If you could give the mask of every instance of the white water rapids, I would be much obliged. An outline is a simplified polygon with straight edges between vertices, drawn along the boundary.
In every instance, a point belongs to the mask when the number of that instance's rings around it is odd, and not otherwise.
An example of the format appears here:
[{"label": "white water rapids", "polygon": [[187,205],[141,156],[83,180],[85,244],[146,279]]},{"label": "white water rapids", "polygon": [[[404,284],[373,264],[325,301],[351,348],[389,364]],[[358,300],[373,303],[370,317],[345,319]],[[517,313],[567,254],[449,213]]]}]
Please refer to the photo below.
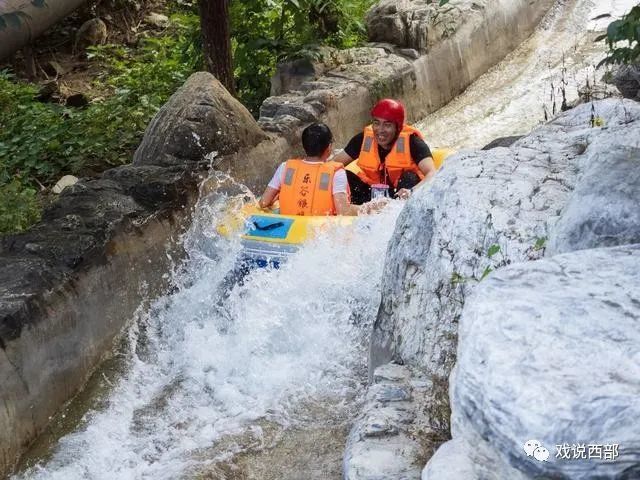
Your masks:
[{"label": "white water rapids", "polygon": [[[264,423],[282,428],[304,422],[309,413],[302,406],[321,401],[332,405],[335,417],[353,406],[366,376],[366,334],[378,308],[382,261],[401,203],[397,201],[381,215],[360,218],[355,228],[343,229],[318,237],[278,270],[258,268],[227,293],[219,284],[232,268],[239,250],[239,242],[216,235],[214,225],[228,206],[228,198],[202,199],[194,226],[184,239],[190,259],[176,279],[180,290],[155,302],[130,330],[130,366],[108,398],[106,409],[89,413],[76,432],[61,439],[52,460],[29,470],[20,478],[77,479],[173,479],[201,474],[246,446],[229,440],[238,435],[241,442],[262,443],[269,436],[262,432]],[[220,452],[214,446],[223,439],[227,444],[227,451]]]},{"label": "white water rapids", "polygon": [[[382,269],[386,248],[402,203],[396,200],[379,215],[358,219],[355,228],[325,234],[309,244],[279,270],[258,269],[228,292],[219,287],[232,267],[239,249],[238,241],[218,236],[213,226],[228,206],[228,199],[202,198],[193,226],[183,241],[190,258],[174,275],[175,293],[158,299],[131,324],[126,350],[126,367],[105,395],[100,407],[89,411],[71,433],[58,440],[46,456],[14,477],[18,479],[91,479],[270,478],[239,472],[233,462],[234,455],[267,449],[296,429],[306,429],[315,422],[331,421],[342,436],[337,439],[339,450],[364,388],[368,335],[379,304]],[[636,1],[558,1],[537,32],[523,45],[443,109],[427,117],[420,125],[433,146],[478,147],[497,137],[525,133],[544,119],[543,104],[548,106],[553,89],[557,107],[563,68],[569,102],[576,94],[576,86],[597,77],[592,68],[603,56],[604,45],[592,43],[592,18],[605,12],[620,15]],[[309,473],[306,478],[340,478],[339,455],[335,465]]]}]

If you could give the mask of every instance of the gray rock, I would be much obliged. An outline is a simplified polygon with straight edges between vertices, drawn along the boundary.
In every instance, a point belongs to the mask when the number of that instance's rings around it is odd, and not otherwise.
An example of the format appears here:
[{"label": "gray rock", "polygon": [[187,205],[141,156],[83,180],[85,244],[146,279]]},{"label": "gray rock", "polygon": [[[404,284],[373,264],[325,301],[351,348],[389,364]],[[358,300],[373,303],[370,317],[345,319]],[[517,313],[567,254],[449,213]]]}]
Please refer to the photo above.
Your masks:
[{"label": "gray rock", "polygon": [[[421,410],[420,405],[414,401],[413,391],[422,391],[421,386],[428,383],[419,373],[407,367],[394,364],[387,364],[376,369],[373,385],[368,390],[364,406],[350,433],[343,463],[343,475],[346,480],[418,479],[421,467],[427,456],[424,445],[418,439],[416,420]],[[414,384],[420,385],[415,389]]]},{"label": "gray rock", "polygon": [[74,46],[74,50],[83,50],[87,48],[85,47],[105,44],[108,36],[107,26],[104,21],[98,18],[93,18],[83,23],[78,30],[75,36]]},{"label": "gray rock", "polygon": [[472,480],[476,478],[475,472],[465,443],[458,439],[454,439],[442,444],[431,459],[422,472],[421,480]]},{"label": "gray rock", "polygon": [[585,169],[560,219],[552,231],[549,241],[548,255],[601,246],[613,246],[640,242],[640,130],[635,129],[636,137],[629,140],[636,142],[636,147],[623,146],[618,143],[597,143],[598,148],[591,148],[585,159]]},{"label": "gray rock", "polygon": [[632,101],[606,100],[593,104],[597,114],[606,120],[607,129],[590,127],[591,105],[582,105],[519,140],[510,147],[475,152],[463,151],[448,160],[432,182],[415,192],[400,215],[387,254],[380,306],[372,335],[370,354],[370,372],[390,360],[419,367],[432,384],[420,401],[429,426],[438,425],[442,432],[448,432],[448,378],[456,358],[458,322],[466,299],[487,274],[512,263],[543,258],[545,238],[549,238],[581,176],[580,172],[594,155],[606,152],[605,145],[633,143],[640,137],[640,105]]},{"label": "gray rock", "polygon": [[411,400],[411,395],[410,390],[402,386],[390,385],[384,385],[381,384],[372,386],[367,393],[373,396],[378,402],[385,404],[390,402],[407,401]]},{"label": "gray rock", "polygon": [[612,79],[612,83],[615,85],[625,98],[635,99],[640,101],[640,65],[628,65],[620,66],[616,71]]},{"label": "gray rock", "polygon": [[227,155],[237,152],[243,148],[255,146],[267,137],[247,110],[209,73],[200,72],[192,75],[187,81],[169,100],[160,110],[146,129],[144,137],[134,156],[134,165],[153,165],[170,166],[202,161],[205,155],[215,151],[220,155]]},{"label": "gray rock", "polygon": [[276,71],[270,80],[271,84],[270,92],[271,96],[276,96],[284,94],[292,90],[297,89],[300,85],[306,81],[313,80],[321,73],[321,68],[309,59],[298,59],[281,63],[276,66]]},{"label": "gray rock", "polygon": [[168,26],[170,22],[169,18],[165,15],[156,12],[152,12],[146,15],[144,19],[147,24],[154,26],[158,28],[163,28]]},{"label": "gray rock", "polygon": [[524,136],[518,135],[516,136],[512,136],[502,137],[495,139],[488,144],[483,147],[482,150],[490,150],[494,148],[501,147],[508,147]]},{"label": "gray rock", "polygon": [[394,0],[382,0],[369,10],[366,17],[366,23],[369,40],[373,42],[387,42],[396,46],[408,48],[425,52],[431,46],[444,38],[449,37],[458,29],[473,10],[481,9],[486,7],[487,0],[471,2],[457,2],[440,7],[437,2],[429,0],[417,0],[409,2],[398,2]]},{"label": "gray rock", "polygon": [[[584,250],[533,262],[511,266],[495,273],[482,283],[466,306],[461,320],[457,367],[452,382],[453,438],[463,442],[477,473],[475,478],[487,480],[545,478],[586,480],[603,478],[630,479],[640,476],[640,439],[635,423],[640,414],[640,328],[640,245]],[[619,445],[616,461],[592,457],[586,460],[558,458],[559,445],[586,445],[585,455],[589,455],[589,445]],[[546,463],[527,456],[523,448],[525,442],[534,438],[549,450],[550,456]],[[569,453],[581,455],[579,448]]]}]

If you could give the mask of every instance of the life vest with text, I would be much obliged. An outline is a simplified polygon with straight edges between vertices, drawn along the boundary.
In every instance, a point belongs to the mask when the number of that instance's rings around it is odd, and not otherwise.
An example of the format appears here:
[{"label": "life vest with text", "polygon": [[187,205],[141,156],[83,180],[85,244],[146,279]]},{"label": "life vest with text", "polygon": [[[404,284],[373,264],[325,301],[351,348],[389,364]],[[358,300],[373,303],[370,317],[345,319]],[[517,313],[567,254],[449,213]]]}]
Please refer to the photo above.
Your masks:
[{"label": "life vest with text", "polygon": [[[285,164],[279,195],[280,213],[286,215],[336,215],[336,211],[333,196],[333,181],[336,172],[345,167],[339,162],[306,162],[301,159],[290,159]],[[346,196],[349,202],[349,191]]]}]

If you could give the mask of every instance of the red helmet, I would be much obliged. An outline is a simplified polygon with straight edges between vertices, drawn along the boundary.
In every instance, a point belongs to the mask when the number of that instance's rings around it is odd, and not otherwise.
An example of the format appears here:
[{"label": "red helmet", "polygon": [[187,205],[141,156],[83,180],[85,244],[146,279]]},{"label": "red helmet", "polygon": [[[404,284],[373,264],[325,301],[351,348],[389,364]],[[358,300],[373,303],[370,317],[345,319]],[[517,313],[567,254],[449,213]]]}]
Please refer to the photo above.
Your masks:
[{"label": "red helmet", "polygon": [[371,111],[371,115],[395,123],[399,131],[402,130],[405,117],[405,110],[403,105],[398,101],[386,98],[378,101]]}]

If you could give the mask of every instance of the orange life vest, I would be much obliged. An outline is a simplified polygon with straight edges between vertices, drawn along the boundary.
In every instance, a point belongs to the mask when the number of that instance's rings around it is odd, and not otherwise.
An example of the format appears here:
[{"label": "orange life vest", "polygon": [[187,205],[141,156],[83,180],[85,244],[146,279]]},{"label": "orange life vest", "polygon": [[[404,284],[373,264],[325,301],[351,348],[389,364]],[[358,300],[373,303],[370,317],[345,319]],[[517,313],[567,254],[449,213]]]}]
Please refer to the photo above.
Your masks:
[{"label": "orange life vest", "polygon": [[[339,170],[344,168],[342,164],[337,162],[309,163],[299,159],[291,159],[286,162],[283,173],[281,188],[279,193],[280,213],[286,215],[336,215],[336,211],[333,196],[333,181],[335,173]],[[349,191],[347,197],[349,201]]]},{"label": "orange life vest", "polygon": [[358,175],[364,182],[370,185],[381,183],[390,184],[395,188],[401,175],[406,171],[415,172],[421,180],[425,177],[411,156],[410,147],[410,135],[415,134],[423,140],[422,134],[415,128],[405,124],[386,158],[384,163],[380,162],[378,147],[371,125],[365,127],[362,147],[357,161],[361,171]]}]

